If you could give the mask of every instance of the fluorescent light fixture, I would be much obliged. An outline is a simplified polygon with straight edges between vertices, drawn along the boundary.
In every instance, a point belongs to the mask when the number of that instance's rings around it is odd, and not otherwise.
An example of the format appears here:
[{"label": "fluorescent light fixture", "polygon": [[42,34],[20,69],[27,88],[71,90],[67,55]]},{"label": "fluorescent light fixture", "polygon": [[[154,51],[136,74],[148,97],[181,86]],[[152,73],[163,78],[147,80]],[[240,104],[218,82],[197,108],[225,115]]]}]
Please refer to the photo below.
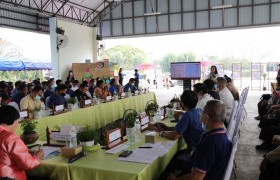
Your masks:
[{"label": "fluorescent light fixture", "polygon": [[152,12],[150,13],[145,13],[144,16],[148,16],[159,15],[162,13],[160,12]]},{"label": "fluorescent light fixture", "polygon": [[230,4],[228,5],[214,6],[210,9],[222,9],[234,7]]}]

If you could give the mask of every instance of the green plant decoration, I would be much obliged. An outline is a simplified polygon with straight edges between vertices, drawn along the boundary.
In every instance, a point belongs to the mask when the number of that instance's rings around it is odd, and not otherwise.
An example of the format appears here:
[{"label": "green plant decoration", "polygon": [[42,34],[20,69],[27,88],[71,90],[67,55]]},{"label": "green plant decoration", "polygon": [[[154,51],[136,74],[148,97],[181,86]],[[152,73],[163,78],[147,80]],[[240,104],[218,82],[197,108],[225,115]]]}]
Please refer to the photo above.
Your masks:
[{"label": "green plant decoration", "polygon": [[76,99],[75,98],[71,98],[66,102],[69,104],[73,104],[77,103]]},{"label": "green plant decoration", "polygon": [[80,132],[77,133],[77,137],[78,141],[83,142],[87,142],[91,141],[95,140],[93,141],[98,141],[97,136],[98,138],[96,131],[92,129],[89,129],[91,128],[87,125],[85,125]]},{"label": "green plant decoration", "polygon": [[152,116],[154,116],[155,115],[157,111],[159,106],[158,105],[155,101],[152,100],[147,102],[145,110],[147,115]]},{"label": "green plant decoration", "polygon": [[33,120],[26,120],[21,123],[21,127],[23,131],[23,134],[27,135],[30,134],[34,134],[35,132],[36,127],[37,129],[38,122]]},{"label": "green plant decoration", "polygon": [[126,111],[125,112],[123,118],[125,125],[127,128],[133,128],[135,126],[135,122],[138,116],[138,114],[135,110],[131,109],[130,109]]}]

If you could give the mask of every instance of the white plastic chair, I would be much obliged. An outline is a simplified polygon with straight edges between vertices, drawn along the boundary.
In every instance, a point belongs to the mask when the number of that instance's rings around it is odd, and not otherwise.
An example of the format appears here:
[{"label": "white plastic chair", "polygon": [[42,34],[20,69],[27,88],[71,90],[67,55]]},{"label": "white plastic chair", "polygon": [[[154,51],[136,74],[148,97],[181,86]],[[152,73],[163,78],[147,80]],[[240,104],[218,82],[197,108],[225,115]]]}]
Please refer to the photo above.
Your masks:
[{"label": "white plastic chair", "polygon": [[234,104],[230,118],[230,121],[228,122],[230,122],[235,118],[238,106],[239,102],[238,101],[234,101]]},{"label": "white plastic chair", "polygon": [[230,179],[232,172],[233,168],[234,170],[234,162],[235,154],[237,150],[238,138],[236,135],[233,139],[232,144],[233,146],[232,150],[228,163],[226,171],[224,175],[223,180],[230,180]]},{"label": "white plastic chair", "polygon": [[231,141],[233,140],[233,136],[236,125],[236,121],[237,123],[236,118],[235,118],[232,120],[231,121],[227,130],[228,139]]},{"label": "white plastic chair", "polygon": [[237,136],[238,131],[239,133],[241,122],[241,118],[243,118],[244,108],[244,106],[242,106],[239,110],[236,118],[236,122],[235,127],[233,133],[233,137]]}]

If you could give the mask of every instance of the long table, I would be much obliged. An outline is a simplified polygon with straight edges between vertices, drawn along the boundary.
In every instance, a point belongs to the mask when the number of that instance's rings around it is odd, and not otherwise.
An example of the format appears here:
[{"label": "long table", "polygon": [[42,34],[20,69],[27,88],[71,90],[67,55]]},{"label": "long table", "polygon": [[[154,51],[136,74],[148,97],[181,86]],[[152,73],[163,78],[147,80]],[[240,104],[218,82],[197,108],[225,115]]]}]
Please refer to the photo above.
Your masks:
[{"label": "long table", "polygon": [[[29,172],[30,175],[35,176],[47,176],[52,179],[57,180],[124,180],[151,180],[158,179],[160,175],[166,167],[176,152],[183,147],[184,143],[183,138],[178,138],[180,139],[173,141],[175,142],[171,149],[162,157],[158,158],[150,164],[146,164],[130,162],[119,161],[117,158],[120,153],[114,155],[110,154],[106,154],[106,150],[102,149],[96,152],[89,152],[87,156],[80,159],[71,164],[67,164],[67,159],[59,155],[53,158],[42,161],[41,166],[36,168]],[[131,150],[132,150],[144,144],[144,135],[148,132],[142,132],[142,141],[129,148]],[[160,138],[160,142],[165,142],[169,140],[164,138]]]},{"label": "long table", "polygon": [[[46,139],[46,128],[49,127],[52,131],[56,126],[67,125],[76,125],[80,126],[84,125],[88,125],[92,128],[97,129],[103,127],[107,124],[114,122],[114,121],[122,118],[125,111],[129,109],[134,109],[138,112],[143,112],[145,108],[147,102],[151,100],[156,100],[155,93],[150,93],[144,94],[106,103],[101,104],[94,106],[86,108],[82,108],[77,110],[64,113],[59,115],[43,117],[39,119],[37,119],[38,123],[37,130],[36,130],[40,137],[39,139],[45,141]],[[21,135],[22,131],[19,125],[16,134]]]}]

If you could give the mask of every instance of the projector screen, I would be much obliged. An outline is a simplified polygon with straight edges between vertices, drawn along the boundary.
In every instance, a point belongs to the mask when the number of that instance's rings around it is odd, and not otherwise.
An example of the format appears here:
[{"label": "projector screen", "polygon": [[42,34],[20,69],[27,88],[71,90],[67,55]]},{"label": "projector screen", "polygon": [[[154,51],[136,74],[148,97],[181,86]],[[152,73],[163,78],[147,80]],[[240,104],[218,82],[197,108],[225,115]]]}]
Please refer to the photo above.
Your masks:
[{"label": "projector screen", "polygon": [[175,63],[171,63],[171,79],[200,79],[201,75],[201,66],[200,62],[177,62]]}]

